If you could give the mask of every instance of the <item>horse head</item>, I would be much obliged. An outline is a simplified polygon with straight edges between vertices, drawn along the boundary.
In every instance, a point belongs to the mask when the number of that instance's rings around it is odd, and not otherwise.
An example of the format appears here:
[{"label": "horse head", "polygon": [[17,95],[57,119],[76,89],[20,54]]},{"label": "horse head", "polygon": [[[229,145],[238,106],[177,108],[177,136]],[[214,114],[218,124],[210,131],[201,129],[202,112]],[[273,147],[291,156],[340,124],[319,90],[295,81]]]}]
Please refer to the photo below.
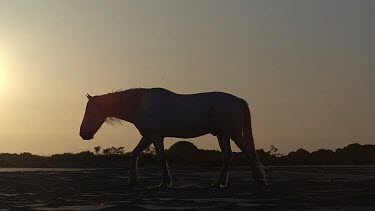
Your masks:
[{"label": "horse head", "polygon": [[80,129],[80,136],[85,140],[89,140],[93,138],[96,132],[100,129],[101,125],[106,121],[107,116],[106,112],[101,103],[99,98],[94,96],[92,96],[88,94],[86,96],[88,99],[84,116]]}]

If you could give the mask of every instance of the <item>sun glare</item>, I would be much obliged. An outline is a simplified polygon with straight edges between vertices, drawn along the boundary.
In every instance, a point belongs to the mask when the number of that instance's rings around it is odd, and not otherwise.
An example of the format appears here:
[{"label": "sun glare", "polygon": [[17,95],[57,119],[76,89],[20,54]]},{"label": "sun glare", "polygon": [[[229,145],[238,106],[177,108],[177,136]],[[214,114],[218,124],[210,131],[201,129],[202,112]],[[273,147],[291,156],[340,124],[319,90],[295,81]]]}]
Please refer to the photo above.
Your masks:
[{"label": "sun glare", "polygon": [[6,79],[6,70],[5,65],[1,58],[0,59],[0,92],[1,90],[2,92],[5,87]]}]

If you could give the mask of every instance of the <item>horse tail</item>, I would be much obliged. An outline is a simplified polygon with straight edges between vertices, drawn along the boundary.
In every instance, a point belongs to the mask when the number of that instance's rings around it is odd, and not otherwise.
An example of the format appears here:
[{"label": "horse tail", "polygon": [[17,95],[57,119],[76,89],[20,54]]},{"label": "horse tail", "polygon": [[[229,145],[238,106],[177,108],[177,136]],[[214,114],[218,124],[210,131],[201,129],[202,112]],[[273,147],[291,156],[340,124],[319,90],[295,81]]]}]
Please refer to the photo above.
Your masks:
[{"label": "horse tail", "polygon": [[250,110],[248,105],[246,101],[244,99],[244,105],[243,107],[244,111],[243,116],[244,114],[243,123],[243,135],[246,140],[246,141],[251,140],[254,144],[253,132],[252,132],[251,115]]},{"label": "horse tail", "polygon": [[254,139],[252,130],[251,117],[249,106],[245,100],[243,100],[244,104],[243,109],[243,131],[243,136],[246,143],[250,148],[250,160],[253,174],[254,178],[260,182],[264,182],[265,184],[265,172],[262,165],[259,161],[259,160],[255,147]]}]

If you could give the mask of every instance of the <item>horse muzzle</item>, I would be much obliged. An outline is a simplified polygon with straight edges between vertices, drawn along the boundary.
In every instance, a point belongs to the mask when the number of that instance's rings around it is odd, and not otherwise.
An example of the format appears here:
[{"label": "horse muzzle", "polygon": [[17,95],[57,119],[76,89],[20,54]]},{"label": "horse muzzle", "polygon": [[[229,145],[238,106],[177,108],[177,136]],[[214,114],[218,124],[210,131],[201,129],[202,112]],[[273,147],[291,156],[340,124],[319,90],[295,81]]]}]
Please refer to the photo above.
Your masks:
[{"label": "horse muzzle", "polygon": [[86,132],[82,132],[81,130],[80,135],[83,140],[89,140],[93,139],[94,136],[90,133]]}]

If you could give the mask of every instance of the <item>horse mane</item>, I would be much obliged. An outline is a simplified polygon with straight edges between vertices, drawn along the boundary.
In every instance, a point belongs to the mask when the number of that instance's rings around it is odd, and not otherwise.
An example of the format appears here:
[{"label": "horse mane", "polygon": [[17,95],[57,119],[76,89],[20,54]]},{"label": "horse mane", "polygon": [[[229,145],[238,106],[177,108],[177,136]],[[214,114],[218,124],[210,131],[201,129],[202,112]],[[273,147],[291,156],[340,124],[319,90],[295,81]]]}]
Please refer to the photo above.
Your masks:
[{"label": "horse mane", "polygon": [[120,94],[127,93],[129,92],[133,94],[141,91],[145,90],[145,88],[130,88],[125,90],[121,89],[113,90],[111,92],[107,93],[107,95],[116,94]]},{"label": "horse mane", "polygon": [[107,117],[105,121],[106,123],[112,126],[114,126],[118,124],[122,125],[122,120],[114,117]]},{"label": "horse mane", "polygon": [[[132,94],[138,94],[139,92],[144,90],[144,88],[132,88],[124,90],[121,89],[113,90],[107,94],[105,95],[119,95],[124,94],[130,92]],[[122,125],[122,120],[114,117],[107,117],[105,121],[108,124],[112,126],[116,126],[118,124]]]}]

